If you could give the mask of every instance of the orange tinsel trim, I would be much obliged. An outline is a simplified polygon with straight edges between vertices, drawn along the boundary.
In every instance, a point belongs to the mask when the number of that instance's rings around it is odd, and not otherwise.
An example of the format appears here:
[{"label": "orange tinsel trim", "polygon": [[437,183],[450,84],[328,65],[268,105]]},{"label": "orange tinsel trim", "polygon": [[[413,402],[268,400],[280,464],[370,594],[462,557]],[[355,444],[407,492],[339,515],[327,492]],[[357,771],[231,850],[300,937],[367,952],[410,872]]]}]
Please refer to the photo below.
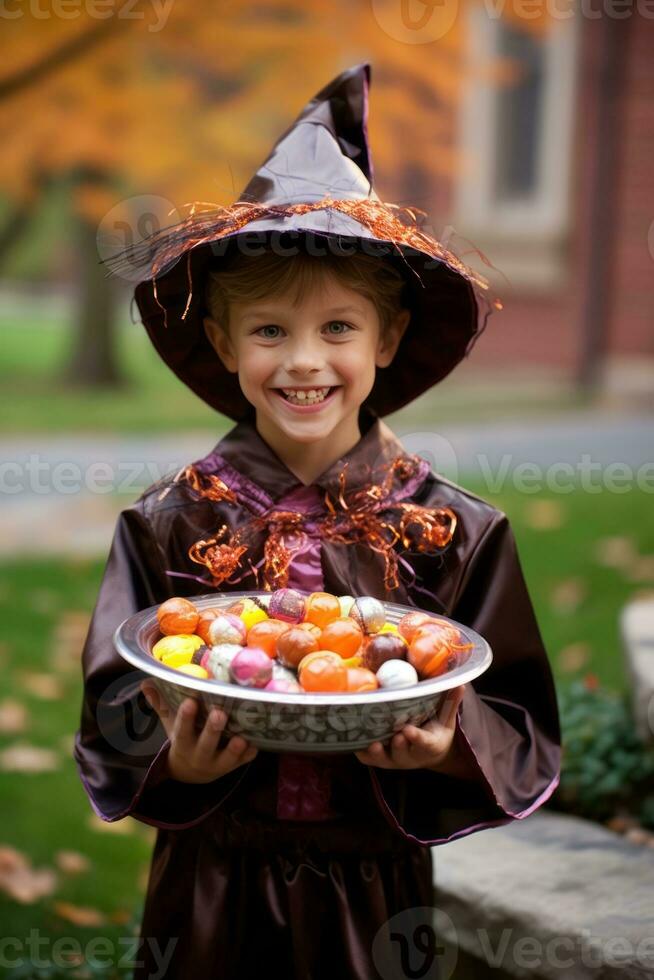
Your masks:
[{"label": "orange tinsel trim", "polygon": [[[404,482],[414,475],[422,460],[416,456],[399,456],[388,466],[384,467],[385,477],[379,482],[372,481],[362,489],[345,492],[347,463],[339,475],[339,491],[335,501],[327,490],[324,504],[328,512],[325,518],[315,522],[319,539],[348,544],[363,542],[383,557],[385,566],[384,583],[388,591],[398,587],[398,553],[394,547],[399,540],[406,550],[435,553],[445,548],[452,539],[457,523],[456,515],[447,507],[429,508],[410,503],[389,500],[395,476]],[[240,559],[254,544],[257,535],[268,528],[268,535],[264,545],[263,582],[260,587],[258,569],[249,563],[259,587],[269,592],[287,585],[288,571],[294,551],[288,550],[283,535],[293,534],[299,537],[295,550],[301,549],[306,539],[304,523],[312,517],[296,511],[273,509],[264,514],[255,516],[231,535],[227,542],[222,542],[228,530],[225,524],[209,539],[198,541],[189,550],[190,560],[206,566],[216,587],[231,576],[240,565]],[[216,480],[224,486],[217,477],[201,477],[193,467],[186,467],[185,476],[190,486],[202,496],[210,496],[216,486],[209,481]],[[382,517],[394,511],[397,515],[394,523]]]},{"label": "orange tinsel trim", "polygon": [[[190,254],[193,249],[244,230],[251,222],[271,217],[285,217],[329,209],[342,212],[369,229],[378,241],[400,246],[411,247],[441,261],[468,280],[473,286],[485,291],[489,290],[489,281],[467,265],[452,251],[420,227],[416,215],[427,215],[420,209],[366,198],[355,200],[326,197],[321,200],[309,203],[268,205],[256,202],[238,201],[228,207],[206,202],[192,202],[190,213],[177,224],[159,230],[147,238],[104,260],[115,275],[132,274],[135,268],[144,268],[143,279],[152,278],[154,299],[164,312],[164,325],[166,325],[166,308],[159,302],[156,278],[168,271],[186,253],[189,292],[181,320],[185,319],[191,305],[192,293]],[[473,247],[473,251],[492,269],[492,264],[482,252]],[[498,309],[502,307],[501,301],[495,297],[492,304]],[[205,210],[197,210],[199,204]]]}]

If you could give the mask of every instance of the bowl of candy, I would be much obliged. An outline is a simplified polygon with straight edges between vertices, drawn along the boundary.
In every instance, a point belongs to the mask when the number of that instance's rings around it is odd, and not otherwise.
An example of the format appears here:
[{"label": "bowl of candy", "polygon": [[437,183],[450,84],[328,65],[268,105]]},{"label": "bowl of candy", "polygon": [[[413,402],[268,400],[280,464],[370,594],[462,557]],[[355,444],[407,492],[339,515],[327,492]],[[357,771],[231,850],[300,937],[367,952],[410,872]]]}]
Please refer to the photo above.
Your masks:
[{"label": "bowl of candy", "polygon": [[482,674],[492,662],[492,652],[485,638],[456,621],[413,607],[381,601],[371,596],[338,596],[325,592],[306,593],[286,587],[274,591],[234,592],[185,598],[175,597],[127,618],[114,633],[115,648],[126,661],[149,676],[174,711],[189,696],[201,702],[196,723],[202,725],[209,710],[216,704],[229,716],[223,736],[241,735],[260,749],[279,752],[335,753],[363,749],[376,740],[385,742],[406,724],[421,725],[436,713],[447,691]]}]

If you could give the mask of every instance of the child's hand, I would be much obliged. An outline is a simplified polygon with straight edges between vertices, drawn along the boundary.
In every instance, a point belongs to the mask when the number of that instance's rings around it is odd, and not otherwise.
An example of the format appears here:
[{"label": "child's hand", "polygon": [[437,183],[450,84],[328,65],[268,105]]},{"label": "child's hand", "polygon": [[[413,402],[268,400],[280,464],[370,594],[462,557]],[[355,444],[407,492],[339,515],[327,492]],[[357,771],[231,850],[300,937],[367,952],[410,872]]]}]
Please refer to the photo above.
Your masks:
[{"label": "child's hand", "polygon": [[465,684],[448,691],[439,712],[422,726],[407,725],[392,737],[388,750],[380,741],[374,742],[365,750],[354,752],[355,756],[364,764],[391,769],[404,769],[427,768],[452,774],[456,773],[455,761],[452,757],[457,710],[464,694]]},{"label": "child's hand", "polygon": [[140,690],[157,713],[171,743],[168,758],[168,773],[173,779],[190,783],[208,783],[249,762],[257,755],[258,749],[240,736],[233,736],[224,748],[216,750],[227,720],[227,714],[217,707],[211,708],[202,731],[198,733],[195,728],[195,721],[198,705],[194,698],[185,698],[175,716],[165,699],[160,696],[155,686],[145,681]]}]

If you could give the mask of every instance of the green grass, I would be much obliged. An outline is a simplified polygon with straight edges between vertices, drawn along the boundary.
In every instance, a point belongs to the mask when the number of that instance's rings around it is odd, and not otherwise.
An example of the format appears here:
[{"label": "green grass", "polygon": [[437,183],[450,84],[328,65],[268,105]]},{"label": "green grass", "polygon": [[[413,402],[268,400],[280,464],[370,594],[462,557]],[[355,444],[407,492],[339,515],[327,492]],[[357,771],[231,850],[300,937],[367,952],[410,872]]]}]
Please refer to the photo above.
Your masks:
[{"label": "green grass", "polygon": [[[51,315],[47,321],[33,313],[26,317],[17,310],[0,315],[0,330],[3,340],[0,352],[0,380],[4,395],[0,409],[0,432],[21,434],[57,432],[154,433],[192,429],[209,430],[219,435],[231,425],[231,421],[213,411],[179,381],[157,355],[140,323],[129,324],[127,309],[118,332],[119,361],[127,383],[121,388],[97,388],[73,387],[60,380],[69,358],[72,329],[61,314]],[[532,384],[528,391],[513,385],[462,386],[455,376],[446,379],[403,411],[387,418],[391,426],[409,421],[412,426],[432,425],[435,417],[442,423],[556,414],[583,406],[583,398],[574,392],[545,386],[539,391]]]},{"label": "green grass", "polygon": [[[0,653],[4,695],[27,703],[33,722],[24,736],[0,734],[0,750],[18,740],[58,749],[63,763],[57,772],[42,774],[0,772],[4,820],[0,843],[24,850],[36,866],[51,865],[57,849],[79,850],[92,861],[92,871],[76,876],[64,876],[55,895],[30,905],[21,905],[0,894],[0,914],[6,936],[27,937],[32,928],[49,937],[74,936],[84,945],[93,935],[106,935],[114,942],[128,934],[128,925],[81,928],[58,919],[53,908],[54,900],[93,906],[109,916],[126,910],[138,917],[141,896],[136,880],[149,861],[153,831],[134,820],[132,833],[125,836],[99,832],[89,826],[90,805],[79,780],[72,757],[60,743],[77,729],[82,693],[79,665],[62,674],[65,695],[57,701],[42,701],[24,692],[19,681],[20,670],[53,672],[50,660],[56,623],[63,610],[91,610],[104,566],[104,558],[98,561],[8,561],[0,566],[0,581],[4,583],[0,601],[5,647]],[[592,671],[604,686],[622,691],[627,687],[617,623],[620,608],[637,590],[653,587],[651,582],[628,581],[627,571],[604,567],[595,560],[599,540],[619,534],[633,541],[636,552],[642,555],[654,552],[654,528],[650,520],[651,498],[642,493],[588,495],[579,492],[566,496],[539,497],[560,508],[561,526],[547,530],[535,529],[529,517],[533,499],[512,490],[491,498],[480,486],[469,486],[506,511],[514,528],[522,564],[558,685]],[[552,602],[553,590],[570,579],[585,586],[576,608],[558,612]],[[571,672],[559,655],[563,649],[577,643],[588,644],[589,660]]]}]

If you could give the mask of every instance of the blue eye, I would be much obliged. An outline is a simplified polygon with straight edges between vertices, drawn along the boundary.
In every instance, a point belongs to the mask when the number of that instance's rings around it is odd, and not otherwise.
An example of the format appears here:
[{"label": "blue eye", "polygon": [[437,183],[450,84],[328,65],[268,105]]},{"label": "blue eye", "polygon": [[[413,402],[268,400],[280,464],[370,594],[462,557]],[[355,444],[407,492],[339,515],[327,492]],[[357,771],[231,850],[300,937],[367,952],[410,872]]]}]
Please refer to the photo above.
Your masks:
[{"label": "blue eye", "polygon": [[[275,325],[270,324],[257,329],[254,333],[259,334],[261,331],[269,329],[278,330],[279,328]],[[264,339],[275,339],[275,337],[267,337]]]},{"label": "blue eye", "polygon": [[350,325],[343,321],[330,321],[329,325],[330,327],[334,324],[339,324],[346,327],[349,330],[353,329]]},{"label": "blue eye", "polygon": [[[277,339],[277,333],[274,336],[263,334],[262,331],[269,330],[277,330],[281,329],[277,325],[269,324],[258,328],[254,331],[255,335],[260,335],[265,339]],[[329,321],[328,328],[335,324],[338,324],[347,328],[347,332],[354,329],[349,324],[344,321]],[[329,329],[328,332],[336,336],[343,335],[346,331],[340,331],[335,333]]]}]

